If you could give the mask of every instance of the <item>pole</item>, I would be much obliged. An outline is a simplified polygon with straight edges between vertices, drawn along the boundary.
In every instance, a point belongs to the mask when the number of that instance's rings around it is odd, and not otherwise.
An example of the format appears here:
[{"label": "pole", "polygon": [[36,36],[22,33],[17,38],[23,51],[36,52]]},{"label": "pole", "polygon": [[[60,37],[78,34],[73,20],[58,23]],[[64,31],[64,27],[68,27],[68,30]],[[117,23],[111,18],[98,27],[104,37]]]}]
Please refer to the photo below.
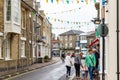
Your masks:
[{"label": "pole", "polygon": [[116,29],[117,35],[117,80],[119,80],[119,73],[120,75],[119,68],[119,0],[117,0],[117,6],[116,4],[117,10],[117,31]]},{"label": "pole", "polygon": [[[105,80],[105,71],[104,73],[105,65],[105,57],[104,59],[105,51],[105,36],[102,36],[102,43],[103,41],[102,45],[102,49],[103,47],[102,52],[102,60],[103,58],[102,67],[102,80]],[[105,22],[105,7],[103,3],[102,10],[102,23],[104,26]],[[102,29],[102,33],[103,35],[105,31],[103,30],[105,30],[103,25],[102,27],[101,25]],[[104,1],[105,0],[103,0],[103,1]]]},{"label": "pole", "polygon": [[[103,58],[102,67],[102,80],[105,80],[105,74],[104,70],[105,66],[105,57],[104,59],[105,51],[105,38],[106,37],[102,36],[102,43],[103,41],[102,45],[102,49],[103,47],[102,52],[102,60]],[[103,25],[105,20],[105,19],[103,17],[102,22]],[[104,26],[102,26],[102,29],[104,35]]]}]

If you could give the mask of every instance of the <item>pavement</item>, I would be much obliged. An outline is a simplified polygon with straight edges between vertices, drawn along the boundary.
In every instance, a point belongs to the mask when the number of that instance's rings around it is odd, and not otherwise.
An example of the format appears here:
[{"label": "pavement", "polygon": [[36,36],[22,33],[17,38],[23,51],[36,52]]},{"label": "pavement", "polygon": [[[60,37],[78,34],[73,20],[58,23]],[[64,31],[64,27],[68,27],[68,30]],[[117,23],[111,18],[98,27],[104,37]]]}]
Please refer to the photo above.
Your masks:
[{"label": "pavement", "polygon": [[29,66],[29,68],[23,71],[14,73],[1,76],[0,75],[0,80],[7,80],[7,78],[11,77],[25,73],[29,72],[30,71],[31,71],[44,67],[55,63],[59,61],[60,59],[60,57],[53,57],[51,61],[42,63],[37,63]]}]

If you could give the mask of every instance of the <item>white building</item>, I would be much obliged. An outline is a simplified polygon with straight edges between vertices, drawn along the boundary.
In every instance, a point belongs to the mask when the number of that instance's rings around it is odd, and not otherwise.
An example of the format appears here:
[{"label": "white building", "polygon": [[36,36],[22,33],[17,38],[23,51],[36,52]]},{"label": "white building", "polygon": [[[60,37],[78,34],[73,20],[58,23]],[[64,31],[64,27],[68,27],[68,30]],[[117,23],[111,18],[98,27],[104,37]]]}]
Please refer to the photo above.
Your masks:
[{"label": "white building", "polygon": [[[106,76],[105,80],[120,80],[118,79],[117,78],[117,73],[116,75],[117,69],[117,48],[118,50],[117,44],[120,45],[120,44],[117,43],[117,31],[116,33],[117,27],[117,18],[120,18],[120,17],[117,16],[117,3],[116,1],[118,0],[110,0],[106,3],[105,8],[106,8],[105,11],[105,22],[107,25],[109,29],[109,33],[105,39],[105,70]],[[100,43],[100,47],[101,45],[100,49],[101,53],[99,54],[101,54],[101,58],[100,63],[101,69],[102,71],[102,48],[103,50],[102,45],[102,43]],[[100,39],[100,42],[102,42],[102,39]],[[120,21],[119,22],[120,24]],[[119,53],[120,55],[120,52]]]}]

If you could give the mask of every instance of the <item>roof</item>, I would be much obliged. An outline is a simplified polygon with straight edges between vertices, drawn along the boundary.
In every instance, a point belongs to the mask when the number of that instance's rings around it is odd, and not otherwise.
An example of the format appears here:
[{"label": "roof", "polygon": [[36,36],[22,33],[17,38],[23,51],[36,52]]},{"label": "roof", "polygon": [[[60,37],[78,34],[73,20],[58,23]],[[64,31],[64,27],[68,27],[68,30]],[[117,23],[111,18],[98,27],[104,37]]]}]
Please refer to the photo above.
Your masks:
[{"label": "roof", "polygon": [[60,35],[60,36],[71,35],[78,35],[85,32],[78,30],[70,30],[61,34]]},{"label": "roof", "polygon": [[87,36],[87,33],[82,33],[79,35],[83,36],[81,35],[86,36]]},{"label": "roof", "polygon": [[94,35],[95,33],[95,31],[89,31],[91,32],[87,32],[88,37],[90,35]]}]

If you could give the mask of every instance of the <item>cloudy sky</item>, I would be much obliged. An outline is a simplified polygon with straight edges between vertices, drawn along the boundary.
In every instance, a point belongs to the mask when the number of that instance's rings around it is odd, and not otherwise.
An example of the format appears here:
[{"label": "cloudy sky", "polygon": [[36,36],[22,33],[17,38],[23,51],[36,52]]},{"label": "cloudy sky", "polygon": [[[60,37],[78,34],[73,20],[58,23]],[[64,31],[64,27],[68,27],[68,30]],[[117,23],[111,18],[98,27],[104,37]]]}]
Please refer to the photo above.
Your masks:
[{"label": "cloudy sky", "polygon": [[[44,10],[45,13],[47,13],[46,16],[49,17],[49,20],[52,24],[53,30],[52,28],[53,33],[55,33],[57,35],[66,31],[73,29],[81,30],[86,32],[95,30],[95,25],[90,21],[97,16],[97,11],[96,11],[94,6],[94,2],[90,1],[92,2],[89,2],[89,4],[87,4],[84,2],[85,3],[80,2],[79,4],[75,3],[68,3],[70,4],[59,2],[59,4],[55,3],[57,2],[51,3],[50,1],[52,0],[47,0],[50,2],[46,3],[46,0],[41,0],[40,4],[41,4],[41,6],[40,10]],[[72,22],[80,22],[80,24],[72,24]],[[40,0],[36,0],[39,1],[40,1]],[[62,20],[63,22],[60,21]],[[72,0],[74,1],[76,0]]]}]

